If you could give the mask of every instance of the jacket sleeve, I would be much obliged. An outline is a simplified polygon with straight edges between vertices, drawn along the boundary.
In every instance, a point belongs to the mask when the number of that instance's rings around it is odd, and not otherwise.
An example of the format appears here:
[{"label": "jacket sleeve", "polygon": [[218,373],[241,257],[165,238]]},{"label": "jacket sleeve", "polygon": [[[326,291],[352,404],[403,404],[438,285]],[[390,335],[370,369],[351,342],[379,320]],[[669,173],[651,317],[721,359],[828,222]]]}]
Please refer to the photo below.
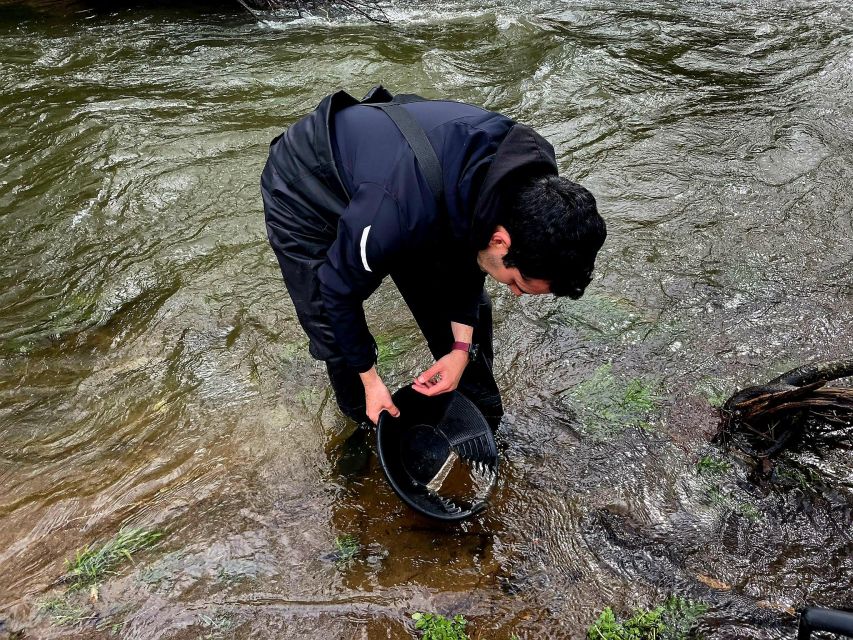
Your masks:
[{"label": "jacket sleeve", "polygon": [[464,324],[474,327],[478,324],[480,296],[484,286],[485,274],[479,268],[476,259],[461,253],[459,260],[452,265],[452,270],[447,279],[454,285],[450,289],[450,294],[448,302],[449,321]]},{"label": "jacket sleeve", "polygon": [[380,185],[373,183],[362,183],[357,189],[339,222],[336,240],[329,249],[325,263],[319,269],[320,290],[324,305],[337,342],[348,365],[359,372],[367,371],[375,364],[377,357],[375,342],[368,329],[363,310],[363,303],[376,289],[387,274],[395,257],[405,250],[406,236],[402,231],[398,204],[395,198]]}]

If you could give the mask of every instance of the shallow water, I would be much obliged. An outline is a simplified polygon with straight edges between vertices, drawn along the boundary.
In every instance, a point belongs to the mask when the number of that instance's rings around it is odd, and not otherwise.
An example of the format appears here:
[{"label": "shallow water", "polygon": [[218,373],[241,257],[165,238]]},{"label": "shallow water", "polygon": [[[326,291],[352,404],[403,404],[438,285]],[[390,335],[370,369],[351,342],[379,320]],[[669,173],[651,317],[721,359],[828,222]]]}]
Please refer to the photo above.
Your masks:
[{"label": "shallow water", "polygon": [[[706,443],[717,422],[710,400],[801,363],[853,354],[853,14],[835,2],[493,2],[395,5],[391,25],[269,16],[260,23],[244,12],[212,13],[178,7],[105,12],[70,3],[52,16],[15,5],[0,6],[0,418],[0,634],[23,628],[31,637],[108,637],[113,623],[122,638],[409,638],[415,610],[466,614],[475,638],[580,638],[605,605],[623,612],[677,594],[710,604],[701,628],[708,638],[791,638],[795,624],[788,611],[808,603],[853,607],[853,464],[848,450],[789,455],[782,466],[810,481],[755,484],[744,465]],[[460,527],[439,527],[408,512],[387,487],[373,458],[364,471],[343,473],[338,462],[347,425],[337,414],[321,367],[311,360],[264,233],[258,183],[269,140],[339,86],[359,95],[380,81],[393,90],[473,102],[531,124],[555,145],[561,169],[593,190],[611,232],[583,300],[521,299],[494,287],[498,379],[508,412],[499,435],[504,457],[494,503],[481,518]],[[110,537],[124,524],[165,529],[165,541],[107,582],[92,609],[107,626],[53,626],[37,610],[77,548]],[[368,317],[383,349],[381,370],[392,388],[403,384],[429,361],[414,324],[389,284],[368,303]],[[356,535],[362,547],[350,563],[331,560],[337,536]],[[731,468],[716,475],[696,473],[703,454],[730,461]]]}]

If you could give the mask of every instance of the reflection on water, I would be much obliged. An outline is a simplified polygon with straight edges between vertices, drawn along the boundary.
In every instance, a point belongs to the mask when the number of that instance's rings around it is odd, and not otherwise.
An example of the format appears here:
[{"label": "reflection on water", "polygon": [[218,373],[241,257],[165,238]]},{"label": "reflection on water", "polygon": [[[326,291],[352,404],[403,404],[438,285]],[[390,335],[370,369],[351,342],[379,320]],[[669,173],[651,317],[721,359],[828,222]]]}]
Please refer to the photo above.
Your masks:
[{"label": "reflection on water", "polygon": [[[792,456],[784,463],[804,481],[757,486],[737,461],[715,475],[696,473],[700,456],[727,457],[705,443],[716,420],[707,400],[800,363],[853,353],[851,150],[853,146],[853,20],[837,3],[492,2],[400,5],[389,10],[394,26],[275,17],[258,25],[246,14],[167,9],[95,12],[78,5],[56,18],[18,7],[0,7],[0,225],[3,253],[0,274],[0,602],[8,629],[26,628],[39,637],[73,636],[71,627],[54,627],[36,610],[76,548],[113,535],[123,523],[164,528],[167,541],[107,583],[93,609],[110,624],[84,627],[81,637],[106,637],[117,620],[122,637],[411,637],[409,615],[418,610],[464,613],[481,637],[580,637],[604,605],[623,610],[677,593],[712,605],[702,624],[707,637],[791,638],[790,609],[809,603],[851,606],[853,467],[843,453]],[[582,300],[519,299],[495,290],[497,371],[508,413],[499,435],[505,456],[493,506],[477,520],[454,528],[440,527],[407,511],[386,485],[375,462],[343,474],[337,460],[347,426],[334,409],[321,367],[311,361],[263,231],[258,180],[269,140],[338,86],[357,94],[378,80],[394,89],[475,102],[531,124],[555,144],[561,168],[594,191],[611,230],[592,285]],[[413,322],[389,285],[367,305],[371,325],[387,344],[405,344],[382,363],[390,387],[404,384],[428,359]],[[346,562],[335,561],[336,538],[355,535],[359,551]]]}]

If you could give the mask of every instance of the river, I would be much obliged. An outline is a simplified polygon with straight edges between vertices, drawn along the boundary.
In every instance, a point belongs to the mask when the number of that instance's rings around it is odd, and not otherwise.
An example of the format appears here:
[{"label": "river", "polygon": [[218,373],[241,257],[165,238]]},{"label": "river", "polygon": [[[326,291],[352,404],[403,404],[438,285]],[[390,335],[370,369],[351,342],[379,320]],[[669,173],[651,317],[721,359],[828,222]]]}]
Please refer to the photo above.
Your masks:
[{"label": "river", "polygon": [[[794,638],[793,610],[808,603],[853,607],[853,465],[849,451],[787,453],[774,480],[758,482],[745,461],[708,443],[717,421],[714,405],[733,391],[803,363],[849,356],[853,350],[853,14],[842,2],[691,1],[450,1],[392,5],[390,26],[336,17],[329,21],[181,4],[108,10],[73,3],[45,12],[35,5],[0,5],[0,564],[0,636],[58,638],[411,638],[414,611],[464,614],[474,638],[581,638],[606,605],[622,613],[678,595],[708,604],[699,629],[707,638]],[[610,230],[591,284],[581,301],[513,296],[494,286],[497,376],[508,411],[498,436],[504,457],[499,484],[488,512],[459,527],[438,526],[411,513],[391,492],[375,463],[356,473],[339,465],[347,424],[337,413],[321,365],[312,361],[265,236],[258,182],[270,140],[338,87],[360,96],[377,82],[397,91],[472,102],[530,124],[554,144],[561,170],[593,191]],[[77,549],[112,537],[123,525],[159,528],[165,538],[107,580],[89,609],[107,624],[56,625],[39,609]],[[383,351],[379,369],[395,389],[430,362],[408,311],[387,282],[367,304],[367,317]],[[349,562],[335,561],[336,538],[355,535],[361,548]],[[702,473],[703,458],[720,462],[715,473]]]}]

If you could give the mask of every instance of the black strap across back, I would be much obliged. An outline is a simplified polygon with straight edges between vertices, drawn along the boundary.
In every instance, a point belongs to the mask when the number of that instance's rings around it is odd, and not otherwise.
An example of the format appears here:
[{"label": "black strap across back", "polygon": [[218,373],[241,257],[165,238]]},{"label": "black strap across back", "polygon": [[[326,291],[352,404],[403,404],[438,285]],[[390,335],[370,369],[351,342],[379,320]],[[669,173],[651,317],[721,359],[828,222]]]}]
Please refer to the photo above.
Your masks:
[{"label": "black strap across back", "polygon": [[436,152],[428,139],[424,130],[408,112],[401,105],[407,103],[427,100],[413,94],[399,94],[388,102],[361,102],[360,105],[375,107],[384,111],[392,120],[408,143],[413,152],[438,206],[443,202],[444,192],[442,170]]}]

